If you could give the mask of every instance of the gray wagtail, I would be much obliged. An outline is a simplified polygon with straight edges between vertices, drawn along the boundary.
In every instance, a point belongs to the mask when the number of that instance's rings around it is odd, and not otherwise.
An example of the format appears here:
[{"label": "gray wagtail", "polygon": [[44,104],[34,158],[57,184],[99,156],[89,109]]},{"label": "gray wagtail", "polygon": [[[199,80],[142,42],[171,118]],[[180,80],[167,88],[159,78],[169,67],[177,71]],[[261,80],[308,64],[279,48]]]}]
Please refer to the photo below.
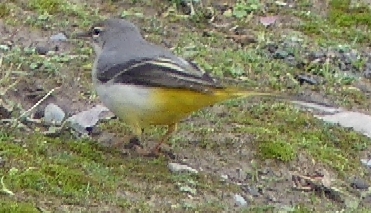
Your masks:
[{"label": "gray wagtail", "polygon": [[167,141],[169,137],[176,129],[178,122],[193,112],[202,108],[228,99],[252,96],[277,96],[276,94],[255,92],[222,85],[209,74],[200,69],[197,65],[175,55],[170,51],[160,46],[150,43],[143,38],[138,28],[130,22],[122,19],[107,19],[93,25],[88,32],[78,33],[77,37],[91,37],[96,56],[92,71],[93,84],[100,99],[116,116],[130,126],[137,140],[141,138],[143,129],[151,125],[164,125],[168,127],[167,131],[154,148],[151,153],[158,153],[161,144]]}]

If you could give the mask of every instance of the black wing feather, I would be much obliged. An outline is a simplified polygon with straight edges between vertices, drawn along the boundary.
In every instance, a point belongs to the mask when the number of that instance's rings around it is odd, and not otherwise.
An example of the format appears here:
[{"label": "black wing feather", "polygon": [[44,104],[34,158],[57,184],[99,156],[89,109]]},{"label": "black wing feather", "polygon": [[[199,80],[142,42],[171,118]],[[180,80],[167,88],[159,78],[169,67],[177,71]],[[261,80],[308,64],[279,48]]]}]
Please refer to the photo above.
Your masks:
[{"label": "black wing feather", "polygon": [[[210,88],[223,88],[220,84],[206,72],[202,72],[194,63],[190,63],[188,67],[182,67],[177,64],[169,63],[169,60],[165,60],[161,59],[157,60],[151,59],[143,59],[140,61],[130,61],[126,63],[117,64],[108,68],[108,69],[98,75],[98,80],[104,83],[111,81],[114,83],[140,85],[150,87],[182,88],[202,92],[208,92]],[[188,72],[184,69],[191,69],[194,71],[198,71],[199,75],[196,75],[191,72]]]}]

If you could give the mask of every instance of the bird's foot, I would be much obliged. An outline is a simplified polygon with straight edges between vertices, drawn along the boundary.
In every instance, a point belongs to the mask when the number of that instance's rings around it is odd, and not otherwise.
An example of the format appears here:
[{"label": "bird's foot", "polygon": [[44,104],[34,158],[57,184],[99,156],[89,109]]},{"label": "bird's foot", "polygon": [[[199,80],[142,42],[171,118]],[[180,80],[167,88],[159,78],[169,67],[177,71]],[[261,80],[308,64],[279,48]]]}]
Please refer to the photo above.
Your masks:
[{"label": "bird's foot", "polygon": [[143,150],[143,147],[138,137],[135,136],[135,137],[130,138],[129,143],[126,143],[124,146],[125,149],[136,149],[138,146],[138,148],[142,148]]},{"label": "bird's foot", "polygon": [[171,150],[172,149],[162,149],[161,146],[158,145],[152,149],[149,153],[150,155],[160,157],[158,156],[163,156],[173,160],[177,157],[176,156]]},{"label": "bird's foot", "polygon": [[153,149],[149,150],[143,147],[143,146],[140,142],[139,138],[138,137],[134,137],[129,140],[129,143],[125,144],[123,148],[128,149],[135,150],[136,153],[142,156],[147,157],[154,158],[158,158],[161,156],[162,156],[166,157],[170,159],[174,159],[177,157],[169,150],[163,150],[159,144],[155,147]]}]

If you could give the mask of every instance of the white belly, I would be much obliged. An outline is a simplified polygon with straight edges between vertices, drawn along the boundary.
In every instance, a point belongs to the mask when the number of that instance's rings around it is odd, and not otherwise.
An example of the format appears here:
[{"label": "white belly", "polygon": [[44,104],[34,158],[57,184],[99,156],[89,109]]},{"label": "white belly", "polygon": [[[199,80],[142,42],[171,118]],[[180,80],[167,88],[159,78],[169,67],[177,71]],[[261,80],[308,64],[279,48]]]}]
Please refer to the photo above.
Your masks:
[{"label": "white belly", "polygon": [[[103,84],[105,85],[97,85],[96,88],[97,93],[100,99],[106,107],[110,109],[113,113],[124,121],[130,123],[128,124],[133,124],[134,121],[139,122],[144,119],[146,115],[150,112],[154,110],[150,100],[150,88],[141,87],[133,85]],[[140,122],[136,125],[141,125]]]}]

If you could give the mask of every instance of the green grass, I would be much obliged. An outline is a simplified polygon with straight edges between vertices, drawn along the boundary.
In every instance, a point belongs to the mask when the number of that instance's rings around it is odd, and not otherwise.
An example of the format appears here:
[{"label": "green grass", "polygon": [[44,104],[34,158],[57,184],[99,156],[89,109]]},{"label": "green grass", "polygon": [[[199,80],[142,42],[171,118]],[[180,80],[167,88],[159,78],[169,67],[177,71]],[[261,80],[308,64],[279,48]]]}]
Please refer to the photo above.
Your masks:
[{"label": "green grass", "polygon": [[349,27],[351,28],[355,26],[365,26],[369,27],[371,26],[371,22],[370,9],[366,4],[356,5],[352,5],[350,0],[331,0],[329,6],[329,21],[340,27]]},{"label": "green grass", "polygon": [[304,13],[300,11],[294,13],[305,20],[305,22],[297,28],[303,32],[316,36],[322,39],[328,40],[332,38],[339,40],[344,40],[350,43],[365,43],[370,42],[371,38],[369,33],[371,20],[370,9],[365,5],[359,5],[353,6],[350,4],[351,0],[331,0],[329,4],[328,13],[328,17],[326,18],[320,16],[314,13]]},{"label": "green grass", "polygon": [[235,190],[226,185],[220,184],[212,177],[202,175],[172,174],[168,171],[165,159],[124,158],[117,150],[107,149],[99,146],[93,142],[84,140],[65,139],[52,139],[39,135],[34,135],[28,138],[23,138],[21,142],[10,142],[16,139],[5,135],[0,140],[0,152],[7,163],[5,168],[0,171],[0,175],[4,180],[5,188],[15,194],[28,194],[27,199],[17,202],[17,197],[4,193],[5,199],[0,211],[6,211],[10,209],[17,211],[34,208],[39,203],[32,197],[59,198],[59,202],[65,202],[80,206],[85,206],[94,201],[111,203],[125,209],[130,208],[138,208],[149,211],[144,201],[130,202],[123,197],[117,197],[118,192],[129,192],[137,194],[144,199],[145,194],[156,194],[161,197],[184,197],[187,193],[179,190],[178,185],[190,186],[200,191],[208,191],[212,193],[216,190]]},{"label": "green grass", "polygon": [[[326,124],[321,121],[316,119],[308,113],[304,113],[299,111],[288,104],[282,103],[271,104],[271,103],[257,105],[245,110],[239,107],[232,107],[238,105],[243,105],[242,102],[230,101],[229,114],[222,118],[212,114],[206,114],[205,119],[212,123],[212,126],[192,126],[191,130],[187,126],[183,127],[202,136],[203,140],[200,144],[203,148],[213,150],[234,149],[233,144],[236,142],[228,140],[217,142],[211,139],[213,134],[223,131],[223,124],[233,122],[237,127],[227,131],[237,134],[249,134],[255,137],[252,147],[255,147],[257,155],[262,160],[269,159],[273,159],[284,162],[288,162],[295,161],[298,154],[303,152],[310,155],[314,159],[328,165],[342,175],[346,175],[350,172],[358,172],[361,166],[359,161],[356,156],[361,151],[366,149],[369,145],[370,141],[367,137],[336,125]],[[184,141],[184,139],[177,139],[177,141]]]},{"label": "green grass", "polygon": [[9,6],[5,3],[0,3],[0,18],[3,18],[9,15],[10,14],[10,10]]},{"label": "green grass", "polygon": [[0,200],[0,205],[2,206],[1,211],[5,213],[20,213],[25,212],[36,213],[40,212],[32,203],[24,202],[19,202],[6,200],[2,200],[1,202]]},{"label": "green grass", "polygon": [[43,14],[47,13],[48,14],[54,14],[60,12],[62,12],[65,7],[67,2],[64,0],[31,0],[29,1],[28,2],[28,6],[32,9],[37,11],[38,13]]}]

